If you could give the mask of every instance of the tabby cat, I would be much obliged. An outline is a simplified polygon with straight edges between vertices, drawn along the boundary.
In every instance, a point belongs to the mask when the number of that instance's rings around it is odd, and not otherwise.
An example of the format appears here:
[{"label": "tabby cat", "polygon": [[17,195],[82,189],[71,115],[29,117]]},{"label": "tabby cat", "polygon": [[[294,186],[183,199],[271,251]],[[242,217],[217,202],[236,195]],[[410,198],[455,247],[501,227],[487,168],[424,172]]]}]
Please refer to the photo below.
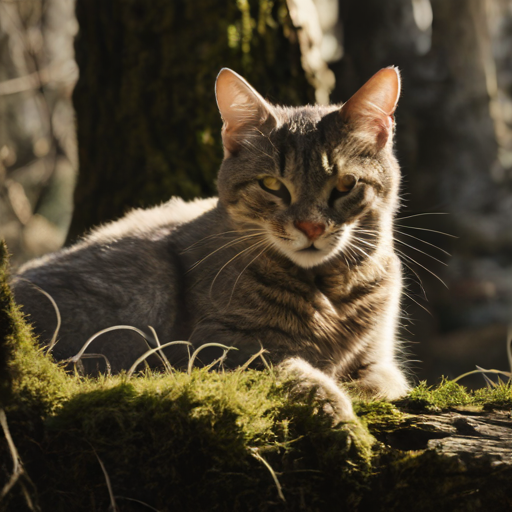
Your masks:
[{"label": "tabby cat", "polygon": [[[400,91],[400,77],[395,67],[380,70],[345,105],[288,108],[270,104],[234,71],[222,69],[216,81],[217,102],[223,121],[224,158],[218,177],[218,198],[185,202],[177,198],[149,210],[134,210],[120,220],[94,230],[76,245],[26,264],[15,279],[14,292],[43,344],[48,344],[57,326],[53,305],[31,283],[50,294],[60,309],[62,323],[53,353],[59,361],[75,355],[89,336],[104,328],[120,324],[131,325],[147,332],[152,325],[161,343],[188,339],[194,347],[213,342],[238,348],[228,353],[224,366],[239,367],[264,346],[272,362],[327,397],[339,420],[353,418],[352,407],[341,383],[354,380],[363,390],[392,400],[406,393],[408,385],[398,362],[396,334],[401,290],[401,267],[393,246],[393,220],[398,207],[400,172],[393,151],[394,114]],[[148,347],[134,331],[121,330],[104,334],[93,342],[88,351],[106,355],[114,371],[128,368]],[[184,344],[167,348],[167,357],[176,368],[187,364],[189,355]],[[209,364],[222,354],[221,348],[209,346],[198,355],[202,364]]]}]

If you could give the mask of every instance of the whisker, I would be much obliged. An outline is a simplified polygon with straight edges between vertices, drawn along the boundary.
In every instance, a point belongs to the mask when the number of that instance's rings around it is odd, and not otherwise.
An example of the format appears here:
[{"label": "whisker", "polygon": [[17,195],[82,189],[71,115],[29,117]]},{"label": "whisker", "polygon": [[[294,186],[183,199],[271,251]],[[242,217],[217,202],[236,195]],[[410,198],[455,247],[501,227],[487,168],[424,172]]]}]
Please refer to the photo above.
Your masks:
[{"label": "whisker", "polygon": [[362,248],[355,244],[351,244],[351,246],[353,249],[357,249],[359,251],[375,264],[380,268],[381,268],[379,262],[375,261],[374,257],[366,253]]},{"label": "whisker", "polygon": [[376,249],[378,246],[358,237],[352,236],[352,239],[356,240],[372,248]]},{"label": "whisker", "polygon": [[210,296],[211,296],[214,284],[216,280],[222,271],[233,261],[240,256],[246,252],[254,249],[261,246],[266,240],[265,239],[257,242],[256,242],[250,246],[239,252],[226,263],[222,266],[215,276],[210,286]]},{"label": "whisker", "polygon": [[432,314],[427,308],[417,301],[410,295],[404,291],[402,289],[402,293],[417,305],[427,312],[430,316],[434,316]]},{"label": "whisker", "polygon": [[417,282],[418,284],[419,285],[424,297],[424,299],[428,301],[428,298],[421,279],[417,272],[406,262],[402,260],[402,262],[410,271],[414,273],[414,274],[418,280]]},{"label": "whisker", "polygon": [[349,255],[351,256],[352,262],[355,266],[358,262],[358,256],[353,249],[352,245],[348,243],[346,247],[348,251],[349,249]]},{"label": "whisker", "polygon": [[363,234],[376,235],[380,235],[380,232],[376,230],[369,230],[359,229],[358,227],[358,229],[354,231],[358,234]]},{"label": "whisker", "polygon": [[355,244],[352,244],[352,246],[353,248],[358,250],[364,255],[368,258],[371,259],[370,255],[369,255],[361,248]]},{"label": "whisker", "polygon": [[458,239],[458,237],[454,235],[439,231],[426,228],[423,228],[397,224],[394,225],[403,228],[413,229],[417,230],[430,232],[439,234],[450,237],[456,239]]},{"label": "whisker", "polygon": [[394,238],[395,241],[412,249],[427,256],[441,264],[448,267],[447,263],[446,263],[427,253],[411,245],[406,243],[403,241],[396,238]]},{"label": "whisker", "polygon": [[257,259],[273,245],[274,244],[270,241],[258,255],[249,262],[240,273],[235,281],[235,282],[232,289],[229,301],[226,307],[227,309],[231,303],[236,286],[240,278],[247,268]]},{"label": "whisker", "polygon": [[406,258],[415,264],[421,267],[432,275],[437,279],[448,289],[448,287],[444,281],[438,276],[433,272],[426,267],[419,263],[411,257],[407,255],[402,251],[399,249],[395,247],[395,250],[402,256]]},{"label": "whisker", "polygon": [[248,232],[265,232],[265,230],[260,228],[256,228],[252,229],[244,229],[243,231],[237,230],[228,231],[220,233],[209,235],[197,241],[183,250],[180,254],[183,254],[202,242],[203,242],[209,239],[218,237],[233,233],[237,233],[242,234]]},{"label": "whisker", "polygon": [[409,216],[401,217],[397,217],[397,220],[402,220],[412,218],[429,215],[449,215],[449,213],[447,212],[427,212],[423,213],[415,214]]},{"label": "whisker", "polygon": [[409,234],[398,230],[394,230],[399,234],[413,238],[436,249],[440,251],[449,256],[451,256],[451,254],[443,249],[435,245],[420,238]]},{"label": "whisker", "polygon": [[262,236],[261,234],[257,233],[249,235],[248,235],[229,242],[211,252],[206,256],[197,262],[192,265],[187,271],[187,273],[191,271],[211,256],[224,248],[229,247],[236,244],[248,239],[257,237]]}]

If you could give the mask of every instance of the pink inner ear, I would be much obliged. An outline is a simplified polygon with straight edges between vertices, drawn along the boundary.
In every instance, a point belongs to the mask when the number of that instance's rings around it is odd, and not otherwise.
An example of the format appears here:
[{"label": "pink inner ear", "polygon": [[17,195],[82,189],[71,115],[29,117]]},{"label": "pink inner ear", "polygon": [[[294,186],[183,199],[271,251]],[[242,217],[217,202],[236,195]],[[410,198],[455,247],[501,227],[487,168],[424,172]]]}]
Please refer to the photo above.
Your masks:
[{"label": "pink inner ear", "polygon": [[236,150],[241,140],[247,133],[254,132],[254,128],[262,125],[271,114],[270,107],[262,97],[240,76],[231,70],[225,68],[218,74],[216,85],[216,92],[217,102],[224,124],[222,133],[225,149],[231,152]]},{"label": "pink inner ear", "polygon": [[356,124],[359,129],[375,135],[377,145],[382,148],[387,142],[393,126],[392,116],[395,111],[400,93],[400,77],[397,68],[386,68],[379,71],[358,90],[342,107],[341,114],[345,119]]}]

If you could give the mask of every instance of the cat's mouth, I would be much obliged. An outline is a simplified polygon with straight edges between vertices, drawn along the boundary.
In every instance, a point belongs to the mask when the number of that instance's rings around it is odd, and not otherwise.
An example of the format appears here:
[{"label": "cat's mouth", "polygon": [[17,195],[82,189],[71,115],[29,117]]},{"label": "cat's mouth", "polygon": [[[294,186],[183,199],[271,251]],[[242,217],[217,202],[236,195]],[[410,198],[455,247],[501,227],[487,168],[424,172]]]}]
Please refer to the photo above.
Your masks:
[{"label": "cat's mouth", "polygon": [[319,252],[320,250],[313,244],[310,246],[305,248],[298,251],[299,252],[304,252],[308,253],[313,252]]}]

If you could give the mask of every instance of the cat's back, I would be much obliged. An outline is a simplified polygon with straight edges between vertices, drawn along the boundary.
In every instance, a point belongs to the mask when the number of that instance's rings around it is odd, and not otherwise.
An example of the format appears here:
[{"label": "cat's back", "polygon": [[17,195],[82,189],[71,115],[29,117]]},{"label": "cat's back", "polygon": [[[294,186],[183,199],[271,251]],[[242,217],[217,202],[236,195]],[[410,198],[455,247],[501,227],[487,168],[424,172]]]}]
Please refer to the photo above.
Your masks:
[{"label": "cat's back", "polygon": [[178,198],[174,198],[164,204],[147,210],[133,210],[121,219],[95,229],[81,241],[71,247],[29,262],[20,268],[13,280],[15,298],[34,325],[36,333],[43,344],[49,343],[57,324],[56,315],[51,302],[34,285],[49,294],[57,305],[62,321],[56,352],[65,351],[55,356],[63,358],[72,356],[86,339],[101,329],[119,324],[131,325],[147,331],[148,325],[152,325],[164,336],[169,335],[173,317],[178,314],[179,288],[176,284],[184,270],[180,268],[179,245],[175,241],[189,224],[203,215],[215,216],[216,198],[186,202]]}]

